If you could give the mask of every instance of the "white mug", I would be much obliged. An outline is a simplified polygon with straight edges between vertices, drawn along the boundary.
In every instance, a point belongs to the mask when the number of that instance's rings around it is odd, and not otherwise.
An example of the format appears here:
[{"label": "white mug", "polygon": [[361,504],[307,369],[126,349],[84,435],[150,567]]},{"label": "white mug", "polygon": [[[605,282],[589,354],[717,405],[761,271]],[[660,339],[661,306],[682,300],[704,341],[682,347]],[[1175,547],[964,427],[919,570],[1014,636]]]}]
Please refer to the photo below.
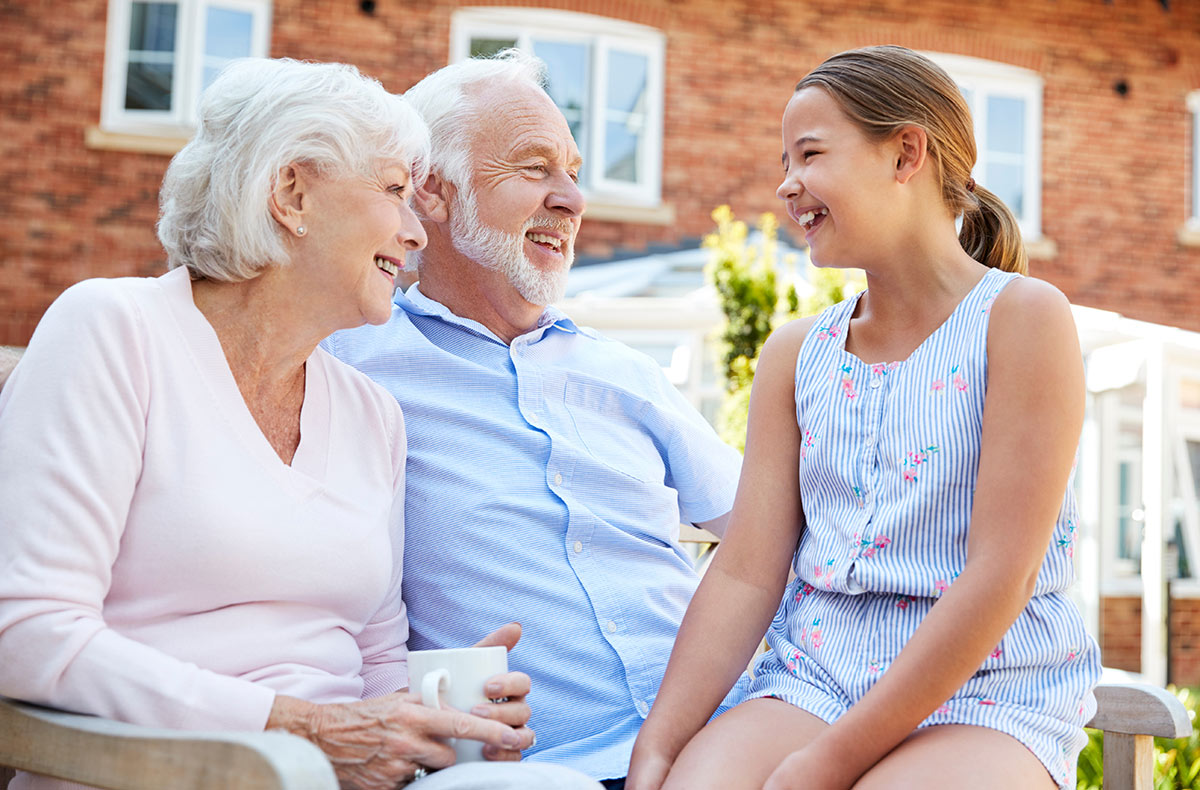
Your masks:
[{"label": "white mug", "polygon": [[[409,652],[408,665],[410,689],[420,692],[423,704],[428,707],[441,708],[440,694],[451,708],[467,712],[477,705],[490,702],[484,691],[485,682],[493,676],[507,672],[507,649],[501,645],[495,646],[440,649]],[[482,752],[483,742],[470,739],[450,739],[458,763],[484,760]]]}]

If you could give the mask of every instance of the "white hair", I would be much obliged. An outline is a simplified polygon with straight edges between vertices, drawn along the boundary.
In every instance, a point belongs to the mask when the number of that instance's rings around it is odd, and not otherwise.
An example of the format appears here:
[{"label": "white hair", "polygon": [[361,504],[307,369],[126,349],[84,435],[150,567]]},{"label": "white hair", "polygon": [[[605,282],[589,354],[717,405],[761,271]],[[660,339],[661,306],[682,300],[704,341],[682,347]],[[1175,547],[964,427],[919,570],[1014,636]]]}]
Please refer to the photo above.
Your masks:
[{"label": "white hair", "polygon": [[546,68],[544,62],[532,55],[510,47],[489,58],[474,58],[444,67],[430,74],[403,94],[429,127],[432,148],[431,169],[459,189],[470,182],[470,146],[471,132],[482,119],[479,93],[467,89],[486,82],[489,89],[504,83],[530,86],[544,91],[546,87]]},{"label": "white hair", "polygon": [[280,229],[267,206],[279,170],[293,163],[310,165],[320,174],[367,174],[382,161],[408,161],[416,184],[422,183],[428,170],[430,146],[428,129],[405,99],[386,91],[380,83],[347,64],[303,62],[289,59],[245,58],[229,63],[201,96],[197,133],[168,165],[160,194],[159,238],[167,253],[169,267],[187,266],[193,276],[225,281],[249,280],[269,266],[288,264]]}]

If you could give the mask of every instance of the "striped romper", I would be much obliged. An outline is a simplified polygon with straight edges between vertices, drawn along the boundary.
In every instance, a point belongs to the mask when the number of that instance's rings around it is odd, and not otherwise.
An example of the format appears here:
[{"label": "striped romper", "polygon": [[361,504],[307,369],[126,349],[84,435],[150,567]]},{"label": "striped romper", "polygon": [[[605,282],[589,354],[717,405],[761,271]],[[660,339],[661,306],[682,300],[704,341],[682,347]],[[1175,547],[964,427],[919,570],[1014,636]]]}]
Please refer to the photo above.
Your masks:
[{"label": "striped romper", "polygon": [[[902,363],[866,364],[844,349],[845,339],[858,296],[824,310],[803,342],[797,361],[795,395],[801,442],[799,480],[807,526],[792,564],[797,577],[788,587],[766,637],[770,647],[726,702],[778,696],[832,724],[883,675],[926,615],[963,568],[978,463],[987,374],[986,342],[990,307],[997,294],[1018,275],[990,269],[945,322]],[[1029,604],[968,683],[919,725],[966,724],[995,728],[1016,738],[1037,756],[1061,788],[1075,787],[1075,764],[1086,739],[1082,726],[1096,710],[1092,691],[1100,672],[1099,648],[1085,630],[1077,608],[1064,593],[1073,579],[1073,547],[1078,522],[1073,493],[1068,489]]]}]

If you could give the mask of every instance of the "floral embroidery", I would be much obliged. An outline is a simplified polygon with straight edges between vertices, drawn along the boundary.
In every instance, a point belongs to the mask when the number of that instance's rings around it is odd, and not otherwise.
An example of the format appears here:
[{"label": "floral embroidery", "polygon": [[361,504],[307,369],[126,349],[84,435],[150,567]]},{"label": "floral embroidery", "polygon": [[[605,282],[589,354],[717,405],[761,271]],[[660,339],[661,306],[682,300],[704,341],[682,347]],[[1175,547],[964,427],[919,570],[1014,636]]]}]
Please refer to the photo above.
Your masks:
[{"label": "floral embroidery", "polygon": [[1078,653],[1078,647],[1072,647],[1068,653],[1067,660],[1073,660],[1077,657]]},{"label": "floral embroidery", "polygon": [[948,704],[943,704],[936,709],[935,713],[942,714],[948,714],[951,710]]},{"label": "floral embroidery", "polygon": [[847,398],[855,398],[858,394],[854,386],[853,380],[850,374],[852,369],[848,364],[841,368],[842,375],[841,385],[843,393]]},{"label": "floral embroidery", "polygon": [[939,452],[939,447],[935,445],[931,445],[922,450],[910,451],[907,453],[902,466],[902,475],[905,482],[912,482],[917,480],[917,468],[928,461],[929,455]]},{"label": "floral embroidery", "polygon": [[[965,392],[968,388],[968,383],[959,372],[960,366],[957,365],[952,367],[949,376],[951,385],[959,392]],[[930,386],[930,393],[939,394],[946,390],[946,378],[939,378],[934,380]]]},{"label": "floral embroidery", "polygon": [[910,604],[915,601],[914,597],[902,594],[898,594],[895,606],[903,610],[907,609]]},{"label": "floral embroidery", "polygon": [[940,579],[935,582],[935,588],[939,597],[947,590],[949,586],[949,582],[943,579]]},{"label": "floral embroidery", "polygon": [[875,674],[881,673],[882,669],[880,660],[876,659],[871,659],[868,666],[868,672]]},{"label": "floral embroidery", "polygon": [[967,383],[958,371],[960,366],[954,366],[951,371],[953,378],[952,383],[955,389],[961,392],[967,390]]},{"label": "floral embroidery", "polygon": [[833,571],[832,567],[836,560],[832,558],[826,561],[825,567],[819,566],[814,566],[814,577],[819,578],[825,577],[824,586],[827,589],[832,589]]},{"label": "floral embroidery", "polygon": [[810,432],[805,430],[802,444],[800,450],[800,456],[802,459],[806,457],[807,451],[810,448],[814,446],[815,441],[819,438]]},{"label": "floral embroidery", "polygon": [[813,620],[812,628],[809,634],[813,649],[820,649],[824,643],[822,632],[820,626],[821,619],[819,617]]},{"label": "floral embroidery", "polygon": [[993,706],[997,704],[994,700],[985,698],[978,698],[978,705]]},{"label": "floral embroidery", "polygon": [[814,592],[816,588],[812,585],[804,582],[803,585],[798,587],[795,596],[795,601],[800,602],[806,597]]},{"label": "floral embroidery", "polygon": [[980,311],[985,314],[990,313],[995,300],[1000,292],[1004,288],[1002,287],[996,289],[986,301]]},{"label": "floral embroidery", "polygon": [[1003,652],[1002,648],[998,644],[993,650],[990,655],[991,659],[996,659],[1000,658]]},{"label": "floral embroidery", "polygon": [[1076,537],[1076,526],[1074,520],[1068,520],[1066,525],[1067,533],[1066,537],[1058,538],[1056,542],[1059,548],[1066,548],[1067,556],[1073,558],[1074,552],[1074,545]]},{"label": "floral embroidery", "polygon": [[822,341],[831,338],[837,338],[840,334],[840,328],[834,324],[830,326],[819,326],[818,329],[817,339]]},{"label": "floral embroidery", "polygon": [[885,548],[892,542],[890,538],[885,535],[877,536],[873,538],[861,538],[859,533],[854,533],[854,539],[858,544],[858,552],[862,557],[873,558],[879,549]]}]

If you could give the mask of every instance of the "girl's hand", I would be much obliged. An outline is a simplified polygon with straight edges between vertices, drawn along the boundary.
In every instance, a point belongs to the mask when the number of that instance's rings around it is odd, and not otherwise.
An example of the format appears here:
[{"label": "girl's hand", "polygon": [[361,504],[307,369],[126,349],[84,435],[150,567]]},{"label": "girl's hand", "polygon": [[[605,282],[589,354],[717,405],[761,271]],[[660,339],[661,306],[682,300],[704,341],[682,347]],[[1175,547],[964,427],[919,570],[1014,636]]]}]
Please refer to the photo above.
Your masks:
[{"label": "girl's hand", "polygon": [[319,705],[281,696],[276,698],[266,729],[283,729],[310,740],[327,755],[343,790],[391,790],[411,781],[418,767],[443,768],[453,764],[455,756],[446,739],[467,738],[485,742],[499,752],[518,752],[532,741],[532,734],[527,728],[515,729],[507,724],[452,710],[427,708],[420,704],[419,694],[400,692],[383,697],[353,703]]},{"label": "girl's hand", "polygon": [[845,761],[836,759],[834,755],[824,754],[816,743],[792,753],[781,762],[768,778],[762,790],[846,790],[853,785],[858,776],[849,776],[845,770]]},{"label": "girl's hand", "polygon": [[625,784],[625,790],[660,790],[666,779],[672,763],[662,755],[645,750],[640,753],[635,749],[630,768]]}]

